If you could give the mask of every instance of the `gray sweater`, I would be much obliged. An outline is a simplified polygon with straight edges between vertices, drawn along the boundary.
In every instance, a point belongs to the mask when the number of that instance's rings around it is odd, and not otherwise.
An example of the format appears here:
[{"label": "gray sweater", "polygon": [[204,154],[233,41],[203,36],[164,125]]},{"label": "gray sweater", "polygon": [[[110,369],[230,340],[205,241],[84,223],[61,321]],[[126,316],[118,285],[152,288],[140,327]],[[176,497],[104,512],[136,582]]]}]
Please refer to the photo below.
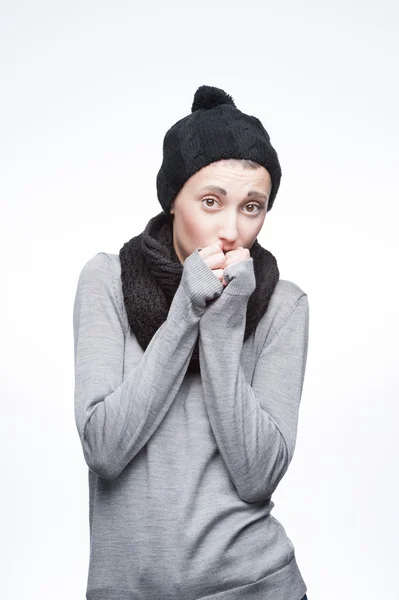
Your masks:
[{"label": "gray sweater", "polygon": [[[307,358],[309,319],[308,297],[294,282],[279,280],[266,311],[254,333],[243,343],[252,258],[227,268],[231,280],[225,288],[202,259],[197,248],[184,262],[182,277],[166,318],[144,352],[129,327],[123,300],[119,255],[99,252],[84,265],[79,276],[73,312],[75,365],[75,420],[88,470],[89,498],[90,554],[86,599],[93,600],[301,600],[307,589],[296,561],[294,547],[281,523],[271,513],[274,504],[271,497],[288,468],[295,449],[299,410]],[[201,374],[186,371],[199,332]]]}]

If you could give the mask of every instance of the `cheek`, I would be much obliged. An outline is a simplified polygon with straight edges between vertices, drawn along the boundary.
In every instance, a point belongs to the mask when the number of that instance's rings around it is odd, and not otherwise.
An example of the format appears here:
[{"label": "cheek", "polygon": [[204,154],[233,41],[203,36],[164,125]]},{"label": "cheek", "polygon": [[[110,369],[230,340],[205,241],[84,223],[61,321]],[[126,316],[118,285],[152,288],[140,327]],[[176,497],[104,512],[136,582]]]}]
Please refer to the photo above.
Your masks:
[{"label": "cheek", "polygon": [[194,213],[194,211],[187,211],[183,216],[185,234],[188,238],[192,240],[196,240],[200,239],[203,234],[203,230],[202,221],[200,216]]},{"label": "cheek", "polygon": [[248,217],[243,216],[243,217],[238,226],[238,237],[240,241],[240,245],[247,248],[251,248],[255,240],[258,236],[263,226],[264,218],[260,223],[259,220],[254,218],[252,219]]}]

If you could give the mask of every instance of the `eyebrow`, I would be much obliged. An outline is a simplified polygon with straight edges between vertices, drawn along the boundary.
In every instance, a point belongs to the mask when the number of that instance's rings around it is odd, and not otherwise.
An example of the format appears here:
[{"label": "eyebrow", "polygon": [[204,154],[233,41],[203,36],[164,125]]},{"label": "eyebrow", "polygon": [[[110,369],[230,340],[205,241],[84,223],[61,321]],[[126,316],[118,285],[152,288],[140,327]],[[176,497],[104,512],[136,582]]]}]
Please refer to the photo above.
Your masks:
[{"label": "eyebrow", "polygon": [[[250,190],[247,195],[248,198],[257,198],[266,202],[268,201],[268,196],[262,193],[255,190]],[[227,195],[227,191],[224,189],[218,186],[214,185],[208,185],[201,188],[200,191],[210,190],[223,195]]]}]

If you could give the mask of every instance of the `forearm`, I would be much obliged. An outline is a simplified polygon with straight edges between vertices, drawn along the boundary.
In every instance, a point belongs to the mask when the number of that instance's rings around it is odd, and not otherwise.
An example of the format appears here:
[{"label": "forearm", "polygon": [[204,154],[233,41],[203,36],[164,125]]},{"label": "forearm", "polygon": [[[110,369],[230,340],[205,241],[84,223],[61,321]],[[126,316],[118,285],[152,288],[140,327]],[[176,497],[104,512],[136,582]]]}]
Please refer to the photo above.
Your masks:
[{"label": "forearm", "polygon": [[93,393],[93,378],[86,379],[85,371],[84,348],[80,348],[76,377],[82,384],[76,390],[76,404],[82,408],[77,415],[77,422],[85,458],[89,468],[103,478],[114,479],[136,455],[152,435],[164,417],[175,397],[186,371],[198,334],[198,325],[201,312],[185,295],[183,288],[178,288],[167,318],[152,338],[139,363],[134,366],[121,384],[104,396],[104,383],[109,382],[108,389],[113,387],[111,383],[115,378],[115,368],[121,378],[120,366],[122,362],[123,339],[117,346],[109,344],[107,353],[109,360],[101,366],[101,390],[98,395]]},{"label": "forearm", "polygon": [[[201,317],[199,346],[202,381],[206,406],[213,432],[227,469],[240,497],[247,502],[256,502],[270,497],[287,470],[294,452],[299,404],[301,396],[307,353],[308,307],[306,294],[297,301],[285,318],[283,326],[263,349],[255,369],[252,385],[246,379],[240,360],[245,328],[245,317],[249,295],[228,294],[228,286],[219,299]],[[288,348],[292,344],[292,353]]]},{"label": "forearm", "polygon": [[125,337],[120,309],[115,293],[117,283],[112,278],[108,259],[99,253],[84,268],[80,276],[74,306],[75,374],[75,418],[86,462],[91,470],[106,479],[114,479],[136,455],[152,435],[163,419],[175,397],[185,374],[198,336],[200,316],[204,313],[207,299],[220,291],[220,283],[196,253],[190,256],[186,261],[181,281],[173,299],[166,319],[155,333],[139,362],[123,381]]}]

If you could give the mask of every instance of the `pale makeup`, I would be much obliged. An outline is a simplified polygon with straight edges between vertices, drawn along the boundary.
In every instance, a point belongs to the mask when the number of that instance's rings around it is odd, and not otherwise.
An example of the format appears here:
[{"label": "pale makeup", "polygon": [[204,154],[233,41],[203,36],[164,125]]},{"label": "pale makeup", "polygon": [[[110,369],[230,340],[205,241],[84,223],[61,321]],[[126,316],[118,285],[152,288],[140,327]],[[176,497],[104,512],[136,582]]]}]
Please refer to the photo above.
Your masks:
[{"label": "pale makeup", "polygon": [[263,226],[267,211],[267,205],[271,190],[271,179],[267,170],[262,166],[257,169],[247,168],[237,161],[221,160],[204,167],[189,178],[174,200],[170,212],[174,214],[173,231],[173,245],[181,263],[198,248],[202,248],[221,241],[223,253],[241,246],[250,249]]}]

